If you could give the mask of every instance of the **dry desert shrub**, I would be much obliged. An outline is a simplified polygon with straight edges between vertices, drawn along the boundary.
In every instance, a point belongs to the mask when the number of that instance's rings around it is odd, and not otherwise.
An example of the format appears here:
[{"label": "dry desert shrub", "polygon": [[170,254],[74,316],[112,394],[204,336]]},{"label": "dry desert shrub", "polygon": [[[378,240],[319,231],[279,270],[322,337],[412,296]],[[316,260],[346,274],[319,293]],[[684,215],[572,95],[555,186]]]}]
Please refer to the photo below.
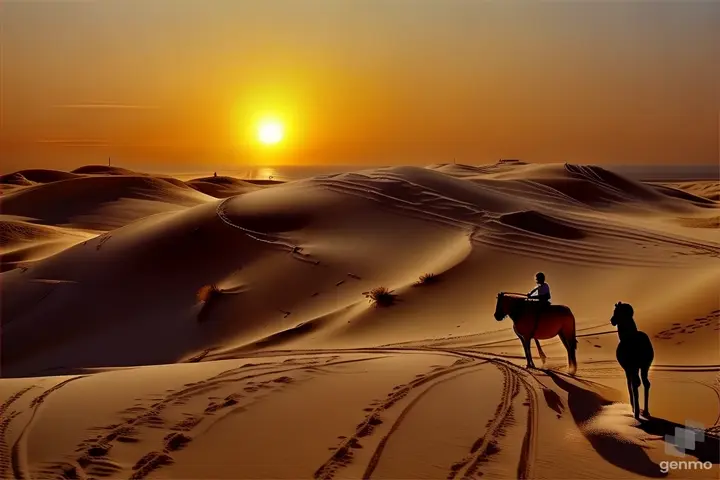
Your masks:
[{"label": "dry desert shrub", "polygon": [[197,293],[197,300],[200,302],[208,303],[219,296],[223,291],[215,284],[209,284],[211,285],[206,285],[200,288]]},{"label": "dry desert shrub", "polygon": [[394,292],[384,287],[377,287],[367,292],[363,292],[363,295],[372,303],[376,306],[386,307],[395,303],[396,297],[392,292]]},{"label": "dry desert shrub", "polygon": [[433,273],[426,273],[419,277],[419,280],[414,284],[418,286],[423,285],[427,285],[437,283],[439,280],[439,276]]}]

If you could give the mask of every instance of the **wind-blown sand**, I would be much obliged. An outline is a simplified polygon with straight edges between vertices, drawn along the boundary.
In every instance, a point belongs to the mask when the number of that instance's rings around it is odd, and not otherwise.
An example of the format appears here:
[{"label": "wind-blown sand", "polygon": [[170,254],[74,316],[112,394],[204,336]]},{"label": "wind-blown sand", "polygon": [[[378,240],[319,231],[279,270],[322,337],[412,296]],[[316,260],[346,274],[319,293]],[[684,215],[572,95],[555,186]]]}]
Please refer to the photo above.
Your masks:
[{"label": "wind-blown sand", "polygon": [[[0,381],[0,478],[156,478],[211,479],[384,478],[389,479],[718,477],[720,418],[720,247],[718,181],[640,183],[594,166],[520,163],[482,166],[444,165],[386,168],[322,176],[281,184],[254,183],[226,177],[182,180],[93,165],[70,172],[31,170],[0,176],[0,251],[2,262],[2,377]],[[579,367],[576,376],[566,374],[566,352],[558,339],[541,342],[549,357],[544,369],[528,370],[510,319],[498,323],[493,316],[498,291],[530,291],[536,271],[545,271],[556,304],[568,304],[577,318]],[[639,328],[649,334],[655,349],[650,400],[652,418],[637,422],[631,415],[624,374],[615,360],[617,335],[609,320],[616,301],[632,303]],[[664,438],[689,421],[703,424],[705,438],[682,458]],[[387,287],[396,297],[392,306],[374,306],[363,294],[376,287]],[[668,461],[686,462],[668,472]]]}]

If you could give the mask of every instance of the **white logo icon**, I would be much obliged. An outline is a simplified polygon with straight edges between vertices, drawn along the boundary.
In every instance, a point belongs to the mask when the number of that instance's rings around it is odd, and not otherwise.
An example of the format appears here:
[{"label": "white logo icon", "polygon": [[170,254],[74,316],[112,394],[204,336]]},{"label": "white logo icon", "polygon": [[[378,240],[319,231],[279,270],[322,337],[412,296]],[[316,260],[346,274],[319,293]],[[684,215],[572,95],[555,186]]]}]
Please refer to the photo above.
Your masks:
[{"label": "white logo icon", "polygon": [[684,427],[675,427],[674,435],[665,435],[665,453],[678,457],[683,457],[687,451],[693,451],[696,447],[696,443],[701,443],[705,440],[704,429],[704,425],[696,422],[686,421]]}]

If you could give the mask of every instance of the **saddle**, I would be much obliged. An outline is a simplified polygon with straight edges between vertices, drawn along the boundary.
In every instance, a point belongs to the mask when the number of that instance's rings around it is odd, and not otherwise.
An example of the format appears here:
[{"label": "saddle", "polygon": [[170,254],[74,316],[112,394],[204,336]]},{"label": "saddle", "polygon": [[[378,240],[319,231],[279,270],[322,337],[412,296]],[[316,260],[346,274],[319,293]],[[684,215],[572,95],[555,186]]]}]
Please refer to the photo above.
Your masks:
[{"label": "saddle", "polygon": [[536,300],[528,299],[524,302],[524,308],[528,311],[538,314],[548,311],[552,308],[552,304]]}]

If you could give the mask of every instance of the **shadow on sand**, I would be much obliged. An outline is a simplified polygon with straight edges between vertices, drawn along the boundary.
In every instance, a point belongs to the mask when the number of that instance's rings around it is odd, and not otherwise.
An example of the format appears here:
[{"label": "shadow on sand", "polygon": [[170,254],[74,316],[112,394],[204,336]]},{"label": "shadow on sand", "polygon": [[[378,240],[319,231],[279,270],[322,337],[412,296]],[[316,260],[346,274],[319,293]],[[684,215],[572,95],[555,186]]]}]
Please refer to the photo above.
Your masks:
[{"label": "shadow on sand", "polygon": [[568,393],[568,407],[577,426],[598,454],[604,459],[614,465],[630,472],[648,477],[660,478],[666,477],[668,473],[663,473],[659,464],[654,463],[641,446],[626,442],[622,439],[606,433],[600,434],[593,433],[584,428],[585,424],[601,411],[603,407],[613,403],[594,392],[584,388],[566,379],[556,372],[546,370],[545,372],[557,385]]},{"label": "shadow on sand", "polygon": [[[694,450],[686,450],[685,455],[694,457],[701,462],[709,462],[716,465],[720,464],[720,438],[716,435],[705,430],[703,440],[696,442]],[[675,428],[686,428],[685,425],[678,424],[664,419],[654,417],[650,419],[642,422],[638,427],[647,433],[665,438],[666,435],[674,436],[676,432]]]}]

